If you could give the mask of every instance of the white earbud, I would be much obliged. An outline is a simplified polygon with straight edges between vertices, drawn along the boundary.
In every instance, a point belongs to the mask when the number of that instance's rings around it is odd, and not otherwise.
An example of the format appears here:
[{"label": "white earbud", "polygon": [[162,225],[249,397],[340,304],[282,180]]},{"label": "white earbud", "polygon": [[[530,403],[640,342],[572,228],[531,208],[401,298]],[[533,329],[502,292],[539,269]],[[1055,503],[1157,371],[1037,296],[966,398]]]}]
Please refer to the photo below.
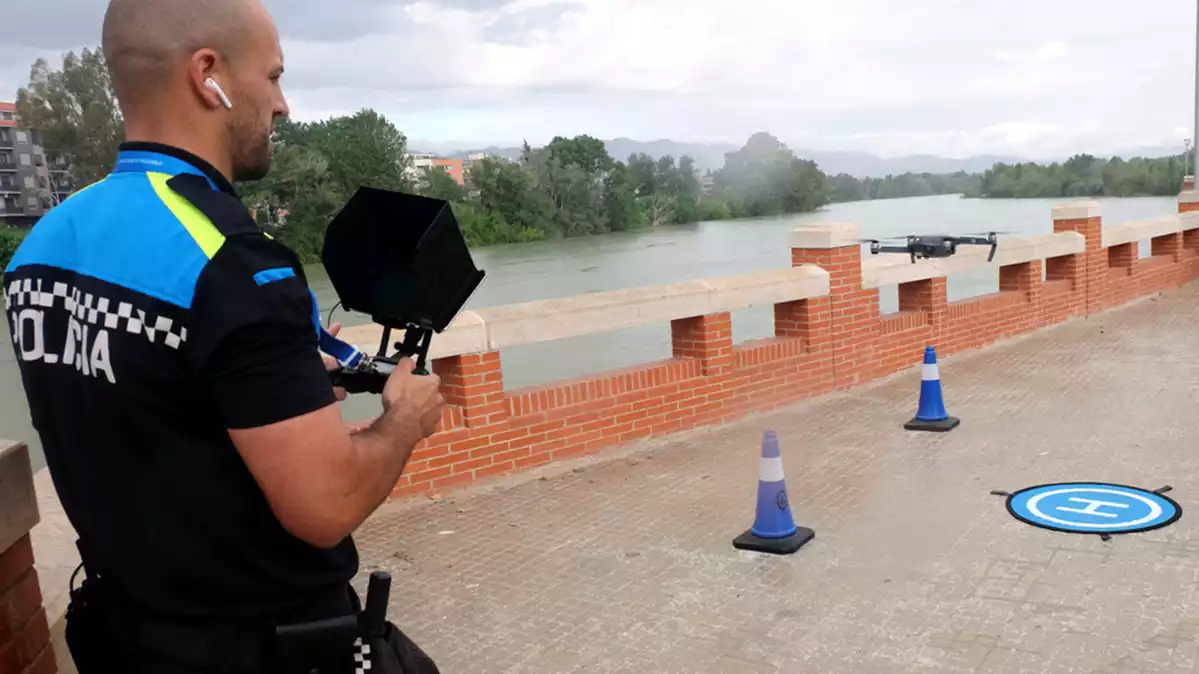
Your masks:
[{"label": "white earbud", "polygon": [[204,81],[204,86],[215,92],[226,109],[232,109],[232,103],[217,83],[210,77]]}]

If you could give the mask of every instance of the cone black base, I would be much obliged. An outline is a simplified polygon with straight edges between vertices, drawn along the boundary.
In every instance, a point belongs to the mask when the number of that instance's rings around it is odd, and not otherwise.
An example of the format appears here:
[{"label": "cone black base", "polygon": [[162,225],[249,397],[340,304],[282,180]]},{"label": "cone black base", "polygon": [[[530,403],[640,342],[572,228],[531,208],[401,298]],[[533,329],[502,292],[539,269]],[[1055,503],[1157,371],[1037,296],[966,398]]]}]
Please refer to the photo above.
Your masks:
[{"label": "cone black base", "polygon": [[949,431],[957,427],[961,423],[958,418],[950,416],[942,420],[932,421],[921,420],[914,418],[903,426],[905,429],[915,431],[944,432]]},{"label": "cone black base", "polygon": [[815,537],[814,530],[799,526],[797,532],[785,538],[769,539],[759,537],[753,534],[751,529],[734,539],[733,544],[736,549],[782,555],[794,553]]}]

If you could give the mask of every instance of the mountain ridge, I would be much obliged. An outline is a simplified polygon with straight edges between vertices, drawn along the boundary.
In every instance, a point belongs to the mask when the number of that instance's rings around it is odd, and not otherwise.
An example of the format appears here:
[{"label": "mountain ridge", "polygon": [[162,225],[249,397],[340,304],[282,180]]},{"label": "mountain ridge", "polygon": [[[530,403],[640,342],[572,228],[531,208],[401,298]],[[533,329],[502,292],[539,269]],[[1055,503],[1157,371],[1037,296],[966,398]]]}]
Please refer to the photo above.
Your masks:
[{"label": "mountain ridge", "polygon": [[[878,178],[906,173],[948,174],[963,171],[967,173],[981,173],[1000,163],[1012,164],[1026,162],[1047,163],[1064,161],[1068,156],[1052,159],[1032,160],[1008,155],[986,154],[957,158],[924,153],[890,157],[882,157],[868,152],[848,150],[811,150],[793,147],[788,143],[797,157],[814,161],[823,172],[831,176],[843,173],[859,178]],[[625,136],[603,141],[609,154],[620,161],[626,161],[632,153],[645,153],[656,159],[668,155],[678,158],[683,155],[692,156],[699,171],[717,170],[723,166],[725,153],[737,151],[741,146],[730,143],[685,142],[662,138],[643,142]],[[482,152],[515,160],[519,159],[522,148],[518,145],[493,144],[473,147],[460,143],[439,143],[415,140],[408,143],[412,151],[430,151],[454,158],[464,158],[473,153]],[[1180,154],[1179,149],[1163,146],[1148,146],[1106,155],[1091,153],[1097,156],[1144,157],[1157,157]]]}]

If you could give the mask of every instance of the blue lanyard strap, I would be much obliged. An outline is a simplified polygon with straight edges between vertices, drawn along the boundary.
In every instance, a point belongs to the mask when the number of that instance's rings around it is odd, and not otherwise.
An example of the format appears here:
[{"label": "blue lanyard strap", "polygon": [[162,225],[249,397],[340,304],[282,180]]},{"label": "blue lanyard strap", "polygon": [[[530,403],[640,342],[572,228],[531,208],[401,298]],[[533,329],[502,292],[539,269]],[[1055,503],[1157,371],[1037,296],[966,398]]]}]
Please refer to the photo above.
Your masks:
[{"label": "blue lanyard strap", "polygon": [[344,367],[351,368],[357,366],[364,356],[358,348],[339,339],[327,331],[321,324],[319,307],[314,294],[309,290],[312,301],[314,326],[317,332],[319,349],[334,358]]}]

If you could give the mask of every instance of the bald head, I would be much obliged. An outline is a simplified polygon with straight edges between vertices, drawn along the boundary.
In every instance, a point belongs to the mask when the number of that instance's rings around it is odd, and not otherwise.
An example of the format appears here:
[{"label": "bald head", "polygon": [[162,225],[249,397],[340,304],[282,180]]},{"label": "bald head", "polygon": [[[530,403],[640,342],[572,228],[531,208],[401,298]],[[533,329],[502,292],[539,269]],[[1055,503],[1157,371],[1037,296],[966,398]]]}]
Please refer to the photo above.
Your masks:
[{"label": "bald head", "polygon": [[211,156],[200,155],[220,169],[222,159],[229,167],[232,179],[250,179],[269,168],[270,138],[274,117],[288,113],[278,82],[283,69],[278,37],[272,18],[259,0],[110,0],[102,31],[103,50],[126,123],[127,135],[181,146],[195,153],[197,146]]},{"label": "bald head", "polygon": [[118,96],[124,105],[135,107],[140,99],[150,96],[168,84],[174,71],[196,51],[207,48],[230,60],[235,60],[249,41],[249,29],[256,14],[261,14],[261,5],[255,0],[111,0],[103,24],[102,45]]}]

